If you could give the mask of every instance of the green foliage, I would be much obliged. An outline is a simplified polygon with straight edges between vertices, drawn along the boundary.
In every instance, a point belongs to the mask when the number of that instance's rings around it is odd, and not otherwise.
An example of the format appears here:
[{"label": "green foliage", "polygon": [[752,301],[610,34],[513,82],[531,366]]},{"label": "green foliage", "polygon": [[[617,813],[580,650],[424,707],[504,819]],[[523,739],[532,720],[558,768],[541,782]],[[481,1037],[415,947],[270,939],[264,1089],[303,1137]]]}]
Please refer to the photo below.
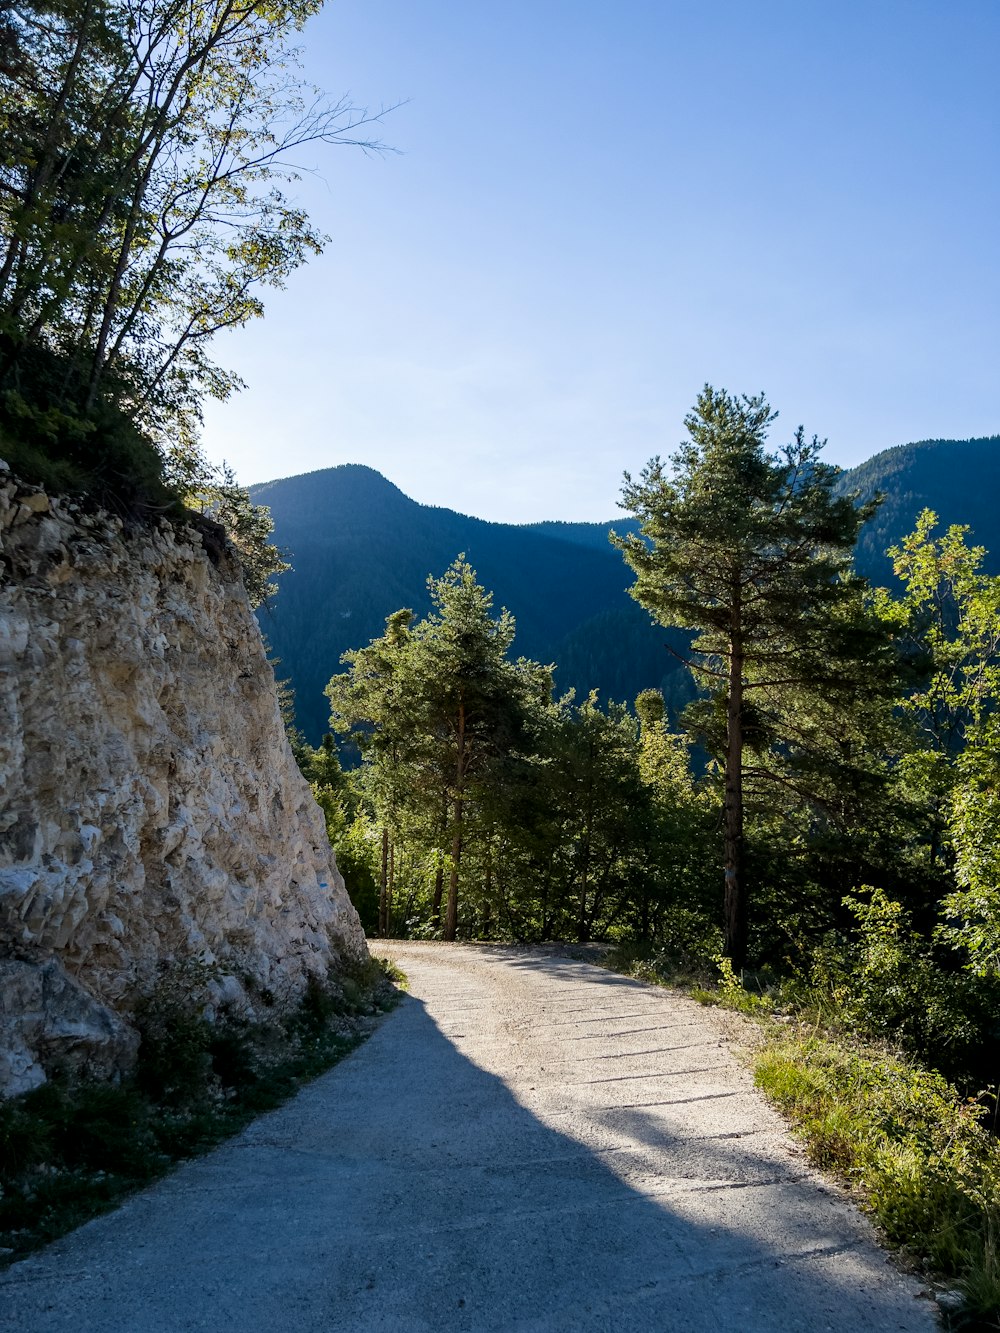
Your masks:
[{"label": "green foliage", "polygon": [[[536,661],[557,663],[556,693],[574,689],[581,699],[596,687],[603,698],[632,699],[645,687],[659,688],[675,717],[695,694],[692,676],[673,653],[687,656],[688,633],[661,629],[624,591],[620,563],[606,541],[610,525],[624,535],[638,527],[625,517],[616,523],[511,525],[490,523],[409,500],[370,467],[345,465],[254,487],[254,499],[271,507],[279,544],[294,551],[295,572],[282,579],[282,603],[268,623],[268,632],[296,687],[303,731],[316,744],[328,724],[323,689],[342,653],[380,634],[387,615],[400,606],[412,606],[418,618],[430,610],[425,590],[426,571],[444,569],[457,550],[466,550],[483,583],[517,616],[519,651]],[[889,450],[837,477],[837,493],[859,492],[863,502],[884,495],[883,505],[862,525],[855,561],[858,571],[873,584],[890,582],[893,569],[884,551],[911,530],[921,509],[930,504],[946,524],[971,522],[977,540],[997,553],[986,558],[990,573],[1000,573],[1000,526],[994,496],[1000,492],[1000,450],[997,436],[972,441],[930,441]]]},{"label": "green foliage", "polygon": [[[303,776],[310,784],[314,796],[323,814],[327,834],[350,899],[357,912],[366,934],[372,935],[378,931],[379,892],[373,827],[362,807],[362,793],[357,775],[344,772],[333,735],[327,732],[318,747],[311,747],[295,725],[294,696],[287,681],[278,681],[277,687],[282,718],[294,757]],[[281,665],[272,658],[273,666]]]},{"label": "green foliage", "polygon": [[565,702],[553,709],[542,760],[544,767],[538,793],[544,799],[550,857],[544,931],[558,938],[574,937],[580,941],[604,937],[644,879],[643,851],[648,842],[653,808],[639,768],[638,728],[634,718],[622,707],[611,705],[602,711],[594,694],[578,706]]},{"label": "green foliage", "polygon": [[30,0],[0,15],[0,453],[18,476],[56,492],[82,495],[129,518],[184,517],[183,505],[194,496],[223,522],[236,548],[255,605],[273,591],[272,576],[287,567],[269,541],[267,512],[253,505],[228,474],[216,478],[196,444],[205,397],[226,398],[242,381],[209,360],[212,336],[261,315],[260,287],[276,287],[324,242],[282,189],[299,178],[294,155],[306,143],[349,143],[373,150],[380,145],[356,135],[373,118],[343,100],[331,105],[298,77],[293,40],[319,0],[254,0],[237,8],[221,0],[147,0],[115,6],[80,0]]},{"label": "green foliage", "polygon": [[[935,1274],[960,1280],[967,1302],[954,1327],[992,1327],[1000,1312],[1000,1255],[996,1246],[1000,1219],[1000,1144],[986,1124],[995,1096],[963,1096],[941,1073],[900,1053],[897,1046],[875,1037],[906,1038],[924,1060],[946,1049],[951,1023],[967,1023],[970,1006],[947,990],[955,975],[937,969],[921,948],[898,904],[876,893],[870,903],[855,902],[861,938],[850,947],[831,942],[815,953],[808,978],[737,977],[727,958],[720,961],[720,981],[686,986],[691,998],[742,1012],[760,1021],[755,1070],[757,1084],[802,1133],[811,1162],[842,1178],[860,1193],[888,1238]],[[617,958],[634,975],[669,986],[687,981],[664,957],[640,963]],[[929,1050],[934,1033],[914,1031],[921,1018],[929,1028],[938,1023],[939,1051]]]},{"label": "green foliage", "polygon": [[203,468],[188,480],[184,498],[187,506],[208,516],[222,525],[241,566],[243,580],[252,607],[259,607],[277,592],[277,585],[272,579],[292,568],[270,539],[274,526],[266,506],[254,504],[246,490],[237,485],[231,469],[224,465],[218,475]]},{"label": "green foliage", "polygon": [[903,854],[910,845],[910,885],[899,886],[916,908],[916,927],[906,920],[902,907],[876,895],[858,914],[862,966],[853,968],[851,985],[870,1029],[896,1030],[908,1046],[961,1079],[989,1069],[998,1047],[994,1015],[1000,981],[996,960],[1000,952],[996,782],[1000,767],[996,710],[1000,670],[1000,578],[983,574],[984,551],[967,545],[968,529],[956,525],[936,536],[936,515],[925,509],[914,531],[890,552],[903,587],[895,597],[883,589],[877,596],[878,610],[895,635],[909,672],[899,710],[909,730],[900,734],[893,782],[898,811],[906,811],[897,841]]},{"label": "green foliage", "polygon": [[859,701],[875,698],[886,681],[879,657],[884,634],[863,603],[864,583],[851,573],[850,558],[860,525],[875,507],[836,493],[837,469],[820,462],[821,441],[807,441],[801,427],[779,455],[765,452],[767,433],[775,418],[763,395],[735,397],[706,385],[685,422],[689,437],[667,465],[654,457],[636,482],[626,473],[622,505],[638,517],[641,531],[615,540],[637,578],[630,593],[660,624],[695,630],[688,665],[706,697],[684,715],[717,763],[725,784],[725,951],[741,967],[749,945],[743,801],[773,801],[776,787],[825,808],[836,804],[845,788],[869,775],[853,760],[860,728],[855,720]]},{"label": "green foliage", "polygon": [[[379,877],[377,833],[373,823],[360,811],[345,828],[340,825],[338,806],[334,830],[337,839],[331,838],[340,871],[352,902],[368,935],[377,934],[379,922]],[[328,820],[328,832],[332,826]]]},{"label": "green foliage", "polygon": [[[713,520],[734,549],[723,550],[715,595],[703,561],[688,583],[663,581],[650,601],[701,632],[693,647],[704,695],[687,712],[688,727],[717,758],[702,776],[687,739],[674,732],[662,693],[643,689],[633,709],[551,695],[549,669],[509,660],[513,628],[461,561],[430,588],[437,604],[425,620],[399,611],[367,648],[350,653],[330,692],[339,724],[355,734],[363,759],[351,814],[342,800],[327,804],[330,831],[346,845],[353,839],[383,901],[380,930],[439,935],[444,885],[462,880],[461,933],[527,940],[569,936],[611,939],[616,966],[661,984],[696,983],[691,995],[754,1016],[828,1027],[830,1039],[767,1065],[762,1077],[776,1098],[808,1122],[815,1160],[861,1181],[888,1232],[967,1284],[971,1309],[995,1309],[996,1167],[981,1127],[998,1056],[1000,901],[996,797],[1000,747],[996,702],[999,595],[959,529],[935,539],[929,515],[895,552],[903,592],[868,596],[845,563],[859,515],[799,433],[783,460],[766,455],[755,433],[766,425],[766,403],[744,399],[749,436],[727,452],[711,432],[737,410],[732,399],[712,395],[672,478],[653,463],[643,479],[649,531],[622,543],[655,584],[687,538],[710,539]],[[744,699],[739,726],[745,806],[742,856],[754,902],[750,972],[720,954],[718,896],[712,885],[722,856],[720,781],[731,750],[733,681]],[[751,603],[736,676],[724,574],[743,570]],[[781,564],[783,525],[801,521],[787,567]],[[893,1044],[894,1050],[855,1051],[844,1034]],[[468,737],[484,742],[474,759],[455,746],[468,721]]]},{"label": "green foliage", "polygon": [[653,627],[645,613],[625,595],[621,563],[607,543],[608,524],[584,525],[571,541],[532,526],[492,523],[414,502],[369,467],[345,465],[252,488],[252,499],[270,508],[278,545],[292,550],[295,570],[281,578],[281,598],[262,623],[295,686],[300,727],[314,745],[330,725],[323,691],[343,654],[382,635],[387,617],[399,607],[412,607],[416,621],[432,611],[426,573],[446,569],[457,551],[465,551],[482,584],[494,592],[496,603],[517,610],[517,653],[543,663],[556,662],[556,693],[574,689],[581,699],[598,687],[602,698],[631,699],[643,687],[660,687],[674,712],[690,699],[693,686],[664,643],[682,648],[686,637]]},{"label": "green foliage", "polygon": [[981,722],[1000,685],[1000,577],[991,578],[981,572],[985,549],[966,545],[969,528],[955,525],[938,538],[931,535],[938,518],[931,509],[921,512],[915,530],[889,551],[895,572],[905,585],[901,598],[893,599],[881,589],[877,601],[882,615],[895,628],[911,666],[914,685],[906,700],[906,709],[931,751],[953,757],[960,751],[969,728]]},{"label": "green foliage", "polygon": [[281,186],[298,178],[292,157],[306,143],[366,143],[355,135],[368,118],[345,102],[324,105],[296,76],[292,40],[318,5],[312,0],[233,6],[214,0],[193,8],[183,0],[114,6],[31,0],[3,28],[5,57],[0,76],[0,297],[0,389],[40,388],[34,364],[47,357],[59,374],[48,376],[52,401],[30,400],[46,414],[54,408],[86,423],[107,403],[150,439],[192,440],[204,394],[224,398],[240,382],[210,362],[206,346],[218,330],[241,325],[260,314],[259,286],[276,286],[323,243],[302,212],[283,195]]},{"label": "green foliage", "polygon": [[721,955],[717,960],[719,975],[718,986],[720,1001],[725,1007],[747,1014],[753,1014],[770,1011],[773,1006],[768,996],[761,991],[755,992],[746,987],[743,976],[737,976],[730,959]]},{"label": "green foliage", "polygon": [[879,890],[870,890],[869,900],[849,899],[848,904],[859,925],[843,957],[843,973],[832,989],[832,996],[840,1008],[843,1027],[873,1037],[896,1041],[913,1054],[951,1075],[968,1081],[984,1074],[992,1076],[996,1044],[992,1012],[997,995],[963,970],[950,965],[948,956],[937,957],[932,947],[915,932],[903,908]]},{"label": "green foliage", "polygon": [[433,613],[417,622],[407,610],[389,616],[383,636],[344,656],[349,670],[330,680],[333,725],[354,739],[363,757],[357,786],[362,800],[347,828],[331,818],[329,825],[350,885],[352,861],[378,882],[378,932],[453,937],[457,933],[532,939],[657,935],[668,903],[704,897],[705,851],[712,838],[712,811],[690,773],[686,743],[668,733],[662,697],[648,690],[640,699],[641,725],[624,705],[600,706],[595,693],[578,704],[569,696],[552,701],[551,669],[509,654],[515,626],[505,611],[494,618],[491,599],[461,556],[440,580],[431,579]]},{"label": "green foliage", "polygon": [[134,1018],[141,1035],[140,1059],[136,1074],[138,1088],[157,1103],[183,1106],[192,1100],[199,1101],[212,1075],[212,1054],[213,1026],[206,1018],[211,996],[210,987],[219,970],[193,957],[182,962],[162,965],[156,986],[138,1007]]},{"label": "green foliage", "polygon": [[720,927],[706,913],[684,906],[669,906],[664,912],[657,934],[660,949],[658,959],[663,974],[679,973],[703,977],[714,969],[721,954],[722,938]]},{"label": "green foliage", "polygon": [[707,1003],[715,1003],[715,995],[706,988],[706,983],[715,975],[722,942],[719,928],[699,914],[688,909],[668,907],[665,911],[662,936],[654,940],[628,938],[617,941],[602,959],[609,968],[624,975],[659,986],[683,988],[691,997]]},{"label": "green foliage", "polygon": [[1000,803],[1000,723],[994,713],[977,724],[968,746],[957,762],[957,780],[951,796],[949,830],[954,851],[956,888],[943,899],[940,937],[966,954],[969,969],[978,977],[1000,983]]},{"label": "green foliage", "polygon": [[[467,844],[476,834],[492,795],[503,789],[506,775],[520,763],[529,736],[531,711],[551,688],[550,675],[534,663],[507,660],[515,626],[506,611],[493,618],[491,597],[476,581],[475,573],[461,555],[441,578],[429,580],[433,611],[417,623],[406,609],[388,618],[384,636],[344,656],[350,670],[332,679],[328,688],[334,727],[355,737],[364,757],[363,786],[381,833],[379,931],[390,933],[397,851],[417,847],[409,861],[426,864],[429,856],[436,862],[435,925],[440,921],[444,888],[444,857],[448,857],[448,887],[444,926],[446,938],[454,938],[458,927],[458,899],[462,860]],[[406,842],[399,836],[407,829],[416,835]]]},{"label": "green foliage", "polygon": [[408,979],[406,974],[391,958],[375,956],[373,960],[385,978],[396,985],[405,990],[408,984]]},{"label": "green foliage", "polygon": [[[391,1008],[398,996],[391,982],[401,978],[391,966],[373,959],[333,983],[311,980],[300,1004],[263,1022],[232,1014],[207,1022],[206,1005],[214,970],[196,961],[164,969],[155,992],[135,1015],[142,1036],[136,1073],[116,1085],[55,1078],[29,1094],[0,1102],[0,1245],[19,1256],[116,1204],[125,1195],[165,1173],[178,1160],[204,1151],[242,1128],[256,1113],[279,1106],[301,1086],[348,1053],[371,1030],[366,1016]],[[258,996],[261,1009],[267,1010],[266,996]]]},{"label": "green foliage", "polygon": [[885,1051],[825,1040],[773,1034],[756,1062],[757,1085],[800,1127],[811,1160],[824,1169],[834,1171],[861,1191],[886,1236],[938,1271],[962,1281],[968,1297],[968,1316],[996,1318],[1000,1311],[1000,1276],[996,1246],[1000,1213],[1000,1144],[981,1124],[981,1107],[959,1096],[941,1075],[911,1065]]},{"label": "green foliage", "polygon": [[150,440],[116,405],[102,401],[87,415],[57,395],[51,382],[58,374],[59,360],[48,355],[36,355],[17,375],[18,388],[0,389],[0,455],[16,475],[53,493],[89,496],[122,515],[138,515],[152,511],[178,517],[182,509],[180,495],[167,476],[163,456]]},{"label": "green foliage", "polygon": [[1000,532],[995,497],[1000,485],[1000,437],[995,435],[966,440],[927,440],[886,449],[843,475],[840,486],[843,491],[858,491],[864,500],[883,496],[883,504],[861,531],[857,556],[858,567],[873,585],[888,583],[892,575],[892,562],[886,552],[912,530],[922,509],[931,508],[940,514],[945,525],[970,524],[978,540],[994,553],[988,560],[991,573],[1000,573]]}]

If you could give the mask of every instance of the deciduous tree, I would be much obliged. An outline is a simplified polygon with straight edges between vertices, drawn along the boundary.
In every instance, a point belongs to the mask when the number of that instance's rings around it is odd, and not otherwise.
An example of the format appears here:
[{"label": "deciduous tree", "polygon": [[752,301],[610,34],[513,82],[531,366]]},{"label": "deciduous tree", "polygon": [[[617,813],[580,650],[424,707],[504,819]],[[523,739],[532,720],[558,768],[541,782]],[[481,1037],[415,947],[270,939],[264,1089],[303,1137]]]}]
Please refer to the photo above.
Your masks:
[{"label": "deciduous tree", "polygon": [[297,174],[298,153],[310,142],[374,145],[362,129],[372,118],[346,101],[328,102],[301,80],[291,42],[321,0],[28,0],[4,7],[0,27],[0,390],[70,454],[96,446],[94,428],[108,402],[151,439],[194,447],[203,396],[225,397],[240,381],[211,362],[207,348],[214,334],[261,314],[260,286],[276,286],[324,240],[285,191]]}]

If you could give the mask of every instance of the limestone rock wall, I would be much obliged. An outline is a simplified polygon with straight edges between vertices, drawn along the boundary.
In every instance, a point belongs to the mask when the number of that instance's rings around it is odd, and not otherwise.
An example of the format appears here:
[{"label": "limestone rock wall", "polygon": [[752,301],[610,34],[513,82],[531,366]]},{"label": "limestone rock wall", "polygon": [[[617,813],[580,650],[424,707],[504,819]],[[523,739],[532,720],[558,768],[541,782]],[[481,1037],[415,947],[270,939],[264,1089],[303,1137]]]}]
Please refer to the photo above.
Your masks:
[{"label": "limestone rock wall", "polygon": [[309,978],[367,954],[363,933],[335,864],[319,811],[292,758],[281,724],[271,668],[234,563],[224,551],[209,559],[198,532],[161,525],[128,532],[114,516],[88,513],[14,481],[0,464],[0,965],[0,1019],[0,1093],[18,1091],[42,1081],[47,1057],[126,1065],[135,1045],[127,1017],[136,1000],[153,989],[161,966],[197,957],[215,968],[219,1003],[250,1003],[264,990],[282,1000],[300,993]]}]

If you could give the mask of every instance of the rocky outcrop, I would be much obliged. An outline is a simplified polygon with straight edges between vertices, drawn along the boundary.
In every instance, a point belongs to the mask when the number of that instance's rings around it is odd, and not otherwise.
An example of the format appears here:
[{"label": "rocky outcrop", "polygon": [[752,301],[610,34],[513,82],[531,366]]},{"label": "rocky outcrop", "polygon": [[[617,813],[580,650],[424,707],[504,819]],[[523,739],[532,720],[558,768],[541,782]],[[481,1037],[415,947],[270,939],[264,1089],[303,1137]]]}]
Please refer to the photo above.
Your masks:
[{"label": "rocky outcrop", "polygon": [[56,958],[41,962],[0,960],[0,1087],[10,1092],[28,1091],[46,1081],[46,1068],[65,1063],[94,1077],[111,1077],[130,1066],[136,1055],[139,1039],[133,1028],[119,1016],[96,1000],[67,974]]},{"label": "rocky outcrop", "polygon": [[135,1046],[126,1021],[137,1000],[153,990],[164,968],[197,958],[210,969],[218,1003],[252,1007],[256,997],[291,1001],[309,980],[366,954],[364,937],[327,843],[321,815],[292,758],[280,719],[273,676],[235,564],[225,551],[208,553],[198,532],[164,523],[131,531],[107,513],[87,513],[0,473],[0,960],[0,1091],[15,1092],[37,1083],[50,1053],[103,1070],[127,1065]]}]

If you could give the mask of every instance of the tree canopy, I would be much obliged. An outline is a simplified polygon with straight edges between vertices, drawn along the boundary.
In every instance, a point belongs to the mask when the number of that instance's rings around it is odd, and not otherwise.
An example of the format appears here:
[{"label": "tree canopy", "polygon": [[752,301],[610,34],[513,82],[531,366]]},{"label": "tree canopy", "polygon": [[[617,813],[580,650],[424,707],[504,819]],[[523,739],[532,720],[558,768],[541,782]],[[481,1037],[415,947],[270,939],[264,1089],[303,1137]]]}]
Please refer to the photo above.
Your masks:
[{"label": "tree canopy", "polygon": [[166,502],[161,482],[190,471],[204,396],[226,397],[240,382],[210,359],[213,334],[261,314],[260,288],[280,285],[293,269],[322,246],[323,239],[286,192],[296,175],[296,151],[311,142],[375,145],[361,129],[372,119],[345,100],[329,103],[300,79],[291,42],[320,0],[28,0],[3,9],[0,30],[0,426],[11,463],[36,472],[48,465],[47,481]]},{"label": "tree canopy", "polygon": [[[646,692],[660,701],[658,718],[640,723],[625,705],[600,705],[595,693],[577,704],[571,695],[552,699],[552,668],[513,655],[515,623],[507,611],[493,612],[492,597],[461,555],[441,577],[428,579],[433,610],[419,622],[405,609],[388,618],[383,636],[344,656],[345,671],[331,679],[328,690],[333,728],[354,738],[363,758],[358,784],[368,820],[369,872],[379,881],[378,931],[440,932],[445,937],[497,930],[525,939],[570,934],[583,941],[616,929],[653,930],[671,896],[658,871],[683,862],[686,893],[697,899],[700,886],[688,858],[694,845],[710,835],[686,765],[686,745],[666,734],[661,696]],[[357,844],[346,847],[353,865]]]}]

